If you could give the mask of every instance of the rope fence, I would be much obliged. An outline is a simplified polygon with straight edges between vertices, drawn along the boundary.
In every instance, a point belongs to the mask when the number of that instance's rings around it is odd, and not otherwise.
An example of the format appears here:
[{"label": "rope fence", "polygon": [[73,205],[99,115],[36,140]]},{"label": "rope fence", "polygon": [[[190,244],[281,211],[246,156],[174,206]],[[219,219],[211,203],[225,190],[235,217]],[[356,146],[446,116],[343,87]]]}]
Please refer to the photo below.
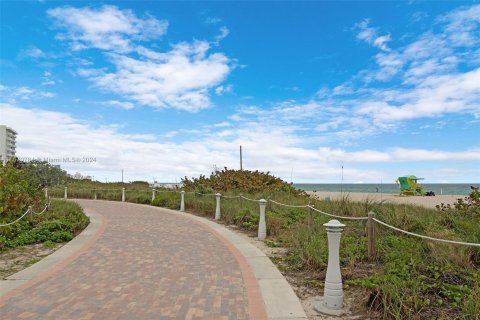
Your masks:
[{"label": "rope fence", "polygon": [[221,198],[228,199],[238,199],[242,197],[240,196],[223,196],[222,194]]},{"label": "rope fence", "polygon": [[[229,199],[244,199],[248,201],[260,203],[260,212],[265,211],[266,203],[269,202],[281,206],[289,208],[306,208],[308,211],[308,222],[309,228],[313,223],[312,211],[334,218],[348,220],[367,220],[367,231],[369,250],[369,258],[373,259],[375,256],[375,227],[374,223],[377,223],[393,230],[412,236],[428,240],[460,245],[480,247],[480,243],[473,243],[437,238],[418,234],[390,225],[376,218],[374,213],[370,212],[367,216],[360,217],[346,216],[342,216],[329,213],[320,210],[309,204],[305,205],[294,205],[281,203],[271,199],[266,200],[249,198],[242,195],[236,196],[228,196],[220,195],[220,198]],[[190,191],[189,192],[174,190],[161,190],[151,189],[152,195],[152,201],[155,194],[162,193],[173,193],[192,194],[202,196],[217,196],[216,192],[208,194]],[[0,224],[0,228],[11,225],[19,221],[28,214],[33,214],[34,212],[30,206],[29,209],[20,217],[14,221],[6,224]],[[94,189],[94,192],[101,191],[117,191],[122,192],[122,202],[124,202],[126,189],[122,188],[123,189]],[[220,217],[220,203],[218,199],[217,203],[216,214],[216,219]],[[47,211],[50,205],[50,201],[41,212],[34,214],[42,214]],[[182,195],[181,205],[184,209],[184,200]],[[65,188],[65,200],[67,196],[67,188]],[[129,191],[139,191],[141,190],[130,190]]]},{"label": "rope fence", "polygon": [[24,214],[20,217],[14,221],[6,224],[0,224],[0,227],[4,227],[15,224],[15,223],[19,221],[29,213],[31,213],[32,209],[31,210],[31,205]]},{"label": "rope fence", "polygon": [[172,191],[162,190],[158,190],[154,189],[155,191],[155,193],[178,193],[178,191]]},{"label": "rope fence", "polygon": [[195,192],[195,194],[202,196],[214,196],[217,195],[213,193],[211,194],[207,194]]},{"label": "rope fence", "polygon": [[[316,208],[311,205],[293,205],[281,203],[271,199],[268,199],[268,201],[277,205],[289,208],[307,208],[321,214],[335,218],[349,220],[364,220],[364,221],[372,219],[374,221],[382,225],[402,233],[421,238],[429,240],[461,245],[480,247],[480,243],[471,243],[431,237],[429,236],[421,235],[398,228],[390,225],[378,219],[367,216],[360,217],[346,216],[335,215],[330,213],[325,212]],[[222,194],[221,198],[230,199],[242,198],[249,201],[256,202],[260,202],[260,200],[253,199],[243,196],[223,196]],[[217,194],[205,194],[195,193],[204,196],[214,196]],[[369,242],[373,242],[370,239]]]},{"label": "rope fence", "polygon": [[258,202],[261,200],[257,200],[249,198],[248,198],[242,195],[241,197],[240,195],[241,198],[246,200],[249,201],[254,202]]},{"label": "rope fence", "polygon": [[46,212],[49,208],[51,204],[51,201],[49,201],[45,206],[43,210],[41,212],[37,213],[34,212],[32,208],[32,213],[35,214],[40,215]]},{"label": "rope fence", "polygon": [[280,203],[271,199],[269,199],[267,200],[275,204],[286,207],[295,208],[306,208],[309,206],[307,205],[292,205]]},{"label": "rope fence", "polygon": [[16,223],[26,216],[28,215],[30,219],[33,214],[40,215],[46,212],[49,208],[51,204],[51,201],[49,201],[45,206],[41,212],[34,212],[32,206],[29,206],[26,212],[21,216],[15,220],[9,223],[4,224],[0,224],[0,227],[4,227],[12,225]]},{"label": "rope fence", "polygon": [[413,236],[429,240],[447,243],[461,245],[480,247],[480,243],[473,243],[457,241],[445,239],[436,238],[428,236],[418,234],[411,232],[395,227],[375,218],[373,218],[374,221],[384,226],[397,231],[403,233]]},{"label": "rope fence", "polygon": [[340,216],[331,214],[320,210],[315,208],[312,206],[308,205],[307,207],[308,207],[313,210],[322,214],[325,215],[341,219],[352,220],[366,220],[369,218],[367,217],[360,217],[344,216]]}]

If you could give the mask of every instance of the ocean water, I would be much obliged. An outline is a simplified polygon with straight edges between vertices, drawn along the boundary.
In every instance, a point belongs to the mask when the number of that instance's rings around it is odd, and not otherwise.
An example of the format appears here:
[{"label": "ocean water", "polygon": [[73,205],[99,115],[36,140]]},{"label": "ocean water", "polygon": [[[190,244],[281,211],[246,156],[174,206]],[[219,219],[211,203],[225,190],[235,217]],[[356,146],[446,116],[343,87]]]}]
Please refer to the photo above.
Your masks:
[{"label": "ocean water", "polygon": [[[339,192],[341,191],[346,192],[387,193],[395,194],[399,193],[399,185],[395,184],[323,184],[293,184],[294,187],[305,191],[322,191]],[[468,184],[421,184],[425,191],[432,191],[437,195],[468,195],[471,191],[470,186],[480,187],[480,183],[472,183]]]}]

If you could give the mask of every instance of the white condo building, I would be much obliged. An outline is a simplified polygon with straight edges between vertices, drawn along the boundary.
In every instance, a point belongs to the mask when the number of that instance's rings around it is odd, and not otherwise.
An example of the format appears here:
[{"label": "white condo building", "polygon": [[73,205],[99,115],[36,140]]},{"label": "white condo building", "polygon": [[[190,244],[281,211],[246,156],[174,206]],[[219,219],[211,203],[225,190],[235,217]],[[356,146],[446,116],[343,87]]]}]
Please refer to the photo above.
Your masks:
[{"label": "white condo building", "polygon": [[17,132],[11,128],[4,125],[0,125],[0,161],[4,164],[12,158],[15,157],[16,151],[16,138]]}]

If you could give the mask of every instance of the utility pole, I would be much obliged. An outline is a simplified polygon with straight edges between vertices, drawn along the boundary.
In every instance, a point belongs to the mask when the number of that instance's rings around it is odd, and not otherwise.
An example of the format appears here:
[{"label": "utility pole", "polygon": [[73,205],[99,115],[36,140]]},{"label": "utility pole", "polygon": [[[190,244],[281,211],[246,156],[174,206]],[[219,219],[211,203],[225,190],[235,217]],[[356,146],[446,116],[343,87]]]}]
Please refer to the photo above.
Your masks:
[{"label": "utility pole", "polygon": [[122,181],[121,179],[123,185],[123,167],[121,171],[122,179]]},{"label": "utility pole", "polygon": [[240,170],[243,171],[242,158],[242,147],[240,144]]},{"label": "utility pole", "polygon": [[343,165],[343,160],[341,163],[341,194],[343,198],[343,168],[344,170]]}]

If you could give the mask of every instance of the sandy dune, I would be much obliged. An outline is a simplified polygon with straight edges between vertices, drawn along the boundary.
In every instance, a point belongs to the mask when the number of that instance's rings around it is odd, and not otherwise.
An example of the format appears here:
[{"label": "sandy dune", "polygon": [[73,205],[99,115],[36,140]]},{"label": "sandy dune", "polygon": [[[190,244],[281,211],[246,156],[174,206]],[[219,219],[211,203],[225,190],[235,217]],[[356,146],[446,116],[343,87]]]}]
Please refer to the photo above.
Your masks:
[{"label": "sandy dune", "polygon": [[[388,203],[407,204],[416,205],[431,208],[435,208],[435,206],[442,203],[447,204],[453,204],[457,199],[466,197],[461,195],[442,195],[430,197],[424,196],[415,196],[401,197],[397,194],[369,193],[350,193],[344,192],[343,195],[348,195],[348,198],[352,201],[364,201],[367,199],[377,201],[384,201]],[[340,192],[312,191],[308,191],[307,193],[321,199],[328,197],[332,200],[336,200],[340,199],[342,194]]]}]

